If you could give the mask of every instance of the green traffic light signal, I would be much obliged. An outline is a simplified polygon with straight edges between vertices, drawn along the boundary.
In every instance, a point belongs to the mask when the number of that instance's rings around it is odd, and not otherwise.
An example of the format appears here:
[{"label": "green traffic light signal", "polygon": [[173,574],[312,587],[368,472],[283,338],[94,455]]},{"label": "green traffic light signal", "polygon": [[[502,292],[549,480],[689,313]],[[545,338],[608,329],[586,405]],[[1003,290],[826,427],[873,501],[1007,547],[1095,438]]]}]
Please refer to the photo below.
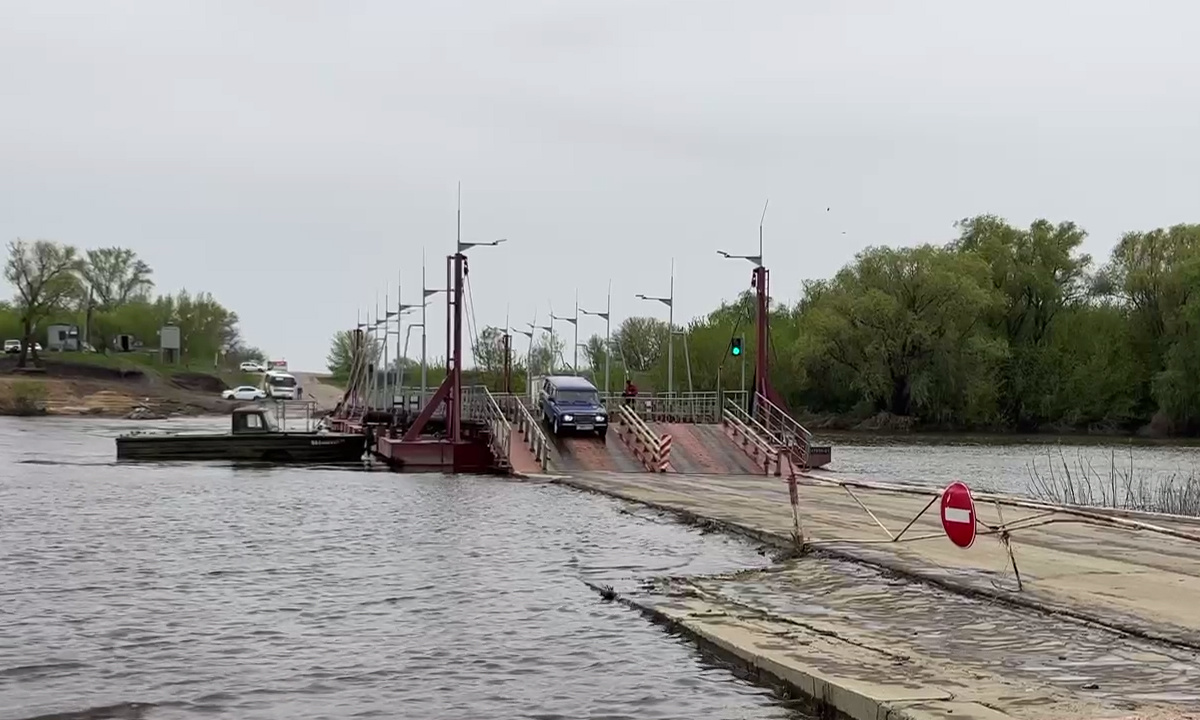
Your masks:
[{"label": "green traffic light signal", "polygon": [[738,337],[732,340],[730,349],[731,355],[735,356],[740,356],[742,353],[742,338]]}]

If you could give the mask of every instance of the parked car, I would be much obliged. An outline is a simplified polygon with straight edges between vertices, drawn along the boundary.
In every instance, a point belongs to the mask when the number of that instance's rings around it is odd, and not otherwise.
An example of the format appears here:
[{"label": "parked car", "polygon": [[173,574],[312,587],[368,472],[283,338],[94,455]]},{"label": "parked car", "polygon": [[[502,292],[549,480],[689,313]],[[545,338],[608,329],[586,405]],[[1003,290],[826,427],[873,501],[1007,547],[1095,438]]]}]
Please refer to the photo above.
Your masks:
[{"label": "parked car", "polygon": [[4,342],[4,352],[7,354],[18,354],[21,350],[21,341],[18,339],[9,339]]},{"label": "parked car", "polygon": [[224,399],[237,400],[255,400],[266,398],[266,393],[259,388],[252,386],[239,386],[239,387],[223,391],[222,396]]},{"label": "parked car", "polygon": [[548,376],[543,379],[539,394],[543,419],[557,437],[569,432],[594,433],[602,439],[606,437],[608,426],[607,411],[600,401],[599,394],[594,385],[585,378],[574,376]]},{"label": "parked car", "polygon": [[262,363],[255,361],[245,361],[240,364],[240,370],[243,372],[253,373],[266,372],[266,367]]},{"label": "parked car", "polygon": [[32,345],[30,349],[35,352],[40,353],[43,351],[42,347],[39,343],[35,341]]}]

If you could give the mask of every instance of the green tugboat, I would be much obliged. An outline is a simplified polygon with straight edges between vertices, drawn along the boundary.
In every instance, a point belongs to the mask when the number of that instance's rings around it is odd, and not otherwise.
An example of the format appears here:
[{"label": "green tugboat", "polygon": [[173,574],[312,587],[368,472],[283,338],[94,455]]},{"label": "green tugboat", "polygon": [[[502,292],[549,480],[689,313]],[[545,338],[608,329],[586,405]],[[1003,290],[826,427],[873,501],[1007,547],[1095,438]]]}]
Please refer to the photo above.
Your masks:
[{"label": "green tugboat", "polygon": [[256,461],[317,464],[358,461],[362,459],[366,443],[365,435],[328,432],[321,430],[286,431],[265,408],[260,406],[247,406],[234,409],[231,415],[231,431],[226,433],[190,433],[133,432],[116,438],[117,460],[146,461]]}]

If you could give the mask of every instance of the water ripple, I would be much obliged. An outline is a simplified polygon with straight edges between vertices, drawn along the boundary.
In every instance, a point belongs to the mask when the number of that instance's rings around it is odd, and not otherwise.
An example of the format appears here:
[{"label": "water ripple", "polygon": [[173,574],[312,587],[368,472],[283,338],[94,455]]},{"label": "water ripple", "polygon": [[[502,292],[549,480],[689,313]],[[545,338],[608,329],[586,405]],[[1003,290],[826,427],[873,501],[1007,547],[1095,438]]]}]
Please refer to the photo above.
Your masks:
[{"label": "water ripple", "polygon": [[0,463],[70,451],[58,464],[27,463],[0,484],[0,715],[0,720],[99,720],[103,718],[291,717],[558,718],[795,718],[771,692],[748,683],[623,607],[598,601],[581,579],[630,589],[646,575],[720,572],[766,562],[752,546],[622,512],[610,501],[553,486],[484,479],[414,476],[329,469],[239,468],[228,466],[108,466],[113,448],[108,426],[0,419]]}]

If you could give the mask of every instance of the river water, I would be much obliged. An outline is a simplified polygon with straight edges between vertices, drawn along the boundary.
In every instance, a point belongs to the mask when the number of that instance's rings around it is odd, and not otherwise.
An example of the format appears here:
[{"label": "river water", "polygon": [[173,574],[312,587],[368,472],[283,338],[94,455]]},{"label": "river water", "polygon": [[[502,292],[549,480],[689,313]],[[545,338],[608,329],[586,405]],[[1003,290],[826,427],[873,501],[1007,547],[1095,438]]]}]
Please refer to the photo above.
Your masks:
[{"label": "river water", "polygon": [[[16,720],[54,714],[61,718],[145,717],[149,720],[206,717],[269,718],[799,718],[787,703],[620,604],[603,602],[583,581],[630,589],[641,577],[722,572],[768,562],[753,546],[718,535],[705,535],[650,514],[629,514],[620,503],[551,485],[334,468],[233,467],[226,465],[116,465],[113,437],[138,425],[115,421],[0,418],[0,628],[0,720]],[[993,438],[912,438],[867,442],[860,436],[835,437],[835,470],[867,477],[941,484],[960,478],[982,489],[1024,491],[1032,462],[1084,461],[1107,469],[1113,456],[1151,479],[1192,473],[1198,448],[1116,444],[1059,447],[1029,440],[997,444]],[[166,427],[223,427],[226,420],[171,421]]]},{"label": "river water", "polygon": [[1086,474],[1096,485],[1129,476],[1153,488],[1167,482],[1184,483],[1200,469],[1200,443],[1159,443],[1090,437],[1027,436],[1023,437],[922,435],[872,436],[858,433],[822,434],[816,440],[833,444],[833,462],[830,467],[837,472],[877,480],[918,483],[941,487],[959,479],[979,490],[1023,494],[1031,492],[1031,475],[1049,478],[1051,473],[1060,478],[1067,472],[1077,478]]},{"label": "river water", "polygon": [[61,718],[142,717],[154,719],[213,717],[262,718],[799,718],[772,692],[741,680],[715,660],[620,604],[605,602],[583,580],[629,588],[640,577],[719,572],[768,562],[750,545],[718,535],[706,535],[656,517],[630,515],[616,502],[563,488],[491,478],[455,478],[340,469],[237,468],[223,465],[115,465],[113,436],[132,427],[131,422],[0,418],[0,652],[0,719],[57,715]]}]

